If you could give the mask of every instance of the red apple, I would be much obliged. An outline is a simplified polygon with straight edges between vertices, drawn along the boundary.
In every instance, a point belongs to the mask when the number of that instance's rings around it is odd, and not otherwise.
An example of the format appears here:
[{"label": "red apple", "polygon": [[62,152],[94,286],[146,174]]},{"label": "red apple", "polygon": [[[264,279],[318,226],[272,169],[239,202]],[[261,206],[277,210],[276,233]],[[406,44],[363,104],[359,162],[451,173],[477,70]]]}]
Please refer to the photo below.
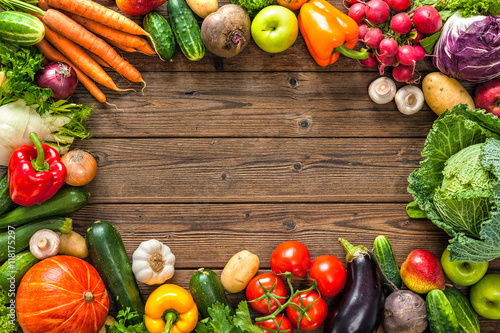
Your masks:
[{"label": "red apple", "polygon": [[167,0],[116,0],[116,3],[119,9],[126,14],[134,16],[144,15],[148,13],[154,9],[162,5]]},{"label": "red apple", "polygon": [[401,267],[400,272],[403,283],[411,290],[420,294],[425,294],[434,289],[438,289],[443,290],[445,287],[445,278],[439,259],[432,253],[426,250],[420,249],[416,249],[410,253]]},{"label": "red apple", "polygon": [[500,78],[496,78],[480,85],[476,88],[475,97],[475,102],[476,108],[485,109],[487,113],[491,113],[499,117],[500,115]]}]

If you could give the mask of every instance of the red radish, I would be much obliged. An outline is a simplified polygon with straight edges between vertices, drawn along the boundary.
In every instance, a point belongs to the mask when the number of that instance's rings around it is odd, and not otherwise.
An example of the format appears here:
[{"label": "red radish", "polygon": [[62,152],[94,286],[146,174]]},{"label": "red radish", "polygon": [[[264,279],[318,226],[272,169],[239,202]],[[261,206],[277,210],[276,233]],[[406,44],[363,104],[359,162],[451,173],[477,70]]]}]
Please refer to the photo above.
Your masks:
[{"label": "red radish", "polygon": [[399,82],[407,82],[411,80],[414,74],[415,67],[414,65],[410,66],[401,65],[394,67],[392,71],[392,75],[394,79],[395,80]]},{"label": "red radish", "polygon": [[425,34],[432,34],[436,32],[441,28],[442,24],[442,19],[438,11],[434,7],[428,6],[423,6],[416,9],[412,17],[413,23],[418,30]]},{"label": "red radish", "polygon": [[378,61],[376,59],[370,52],[368,58],[362,60],[358,60],[359,63],[368,68],[373,68],[377,66],[378,65]]},{"label": "red radish", "polygon": [[395,11],[403,11],[407,9],[410,5],[412,0],[385,0],[385,1],[389,6],[389,7]]},{"label": "red radish", "polygon": [[364,39],[366,34],[368,30],[368,25],[364,23],[360,23],[358,26],[359,34],[359,39],[362,40]]},{"label": "red radish", "polygon": [[379,53],[388,57],[392,57],[395,56],[398,52],[399,47],[397,43],[394,39],[390,38],[385,38],[380,42],[379,47]]},{"label": "red radish", "polygon": [[423,60],[426,54],[426,53],[423,47],[419,45],[414,45],[413,47],[416,54],[416,61],[420,61]]},{"label": "red radish", "polygon": [[383,65],[387,66],[391,66],[395,64],[397,59],[396,58],[395,56],[387,56],[383,54],[378,54],[377,52],[376,56],[378,61]]},{"label": "red radish", "polygon": [[400,47],[396,56],[398,62],[403,65],[408,66],[413,65],[416,63],[417,59],[417,54],[413,47],[413,46],[408,45],[404,45]]},{"label": "red radish", "polygon": [[404,13],[398,13],[391,19],[390,26],[393,31],[400,34],[405,34],[409,32],[411,28],[412,24],[411,18],[406,14]]},{"label": "red radish", "polygon": [[354,3],[349,9],[348,15],[357,23],[361,23],[365,17],[365,8],[366,6],[362,3]]},{"label": "red radish", "polygon": [[372,0],[366,5],[366,9],[365,13],[366,17],[371,23],[376,24],[380,24],[385,22],[389,18],[390,14],[390,9],[387,3],[381,0]]},{"label": "red radish", "polygon": [[366,32],[364,40],[363,40],[365,44],[369,47],[374,49],[378,49],[379,45],[383,38],[383,36],[382,31],[378,28],[372,28]]},{"label": "red radish", "polygon": [[415,34],[416,34],[415,38],[412,39],[412,43],[416,45],[419,45],[420,40],[423,38],[424,38],[424,34],[415,28],[414,28],[410,30],[410,33]]},{"label": "red radish", "polygon": [[353,4],[358,2],[358,0],[343,0],[349,4]]}]

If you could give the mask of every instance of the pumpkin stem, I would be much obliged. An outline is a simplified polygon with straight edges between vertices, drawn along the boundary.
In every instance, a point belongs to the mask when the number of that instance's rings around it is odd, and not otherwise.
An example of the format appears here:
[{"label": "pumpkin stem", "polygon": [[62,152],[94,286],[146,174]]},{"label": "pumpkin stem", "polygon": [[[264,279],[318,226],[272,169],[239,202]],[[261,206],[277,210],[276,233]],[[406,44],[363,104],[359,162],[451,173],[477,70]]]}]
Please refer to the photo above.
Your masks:
[{"label": "pumpkin stem", "polygon": [[90,291],[86,291],[83,293],[83,297],[86,302],[89,303],[93,302],[94,298],[94,296],[92,292]]}]

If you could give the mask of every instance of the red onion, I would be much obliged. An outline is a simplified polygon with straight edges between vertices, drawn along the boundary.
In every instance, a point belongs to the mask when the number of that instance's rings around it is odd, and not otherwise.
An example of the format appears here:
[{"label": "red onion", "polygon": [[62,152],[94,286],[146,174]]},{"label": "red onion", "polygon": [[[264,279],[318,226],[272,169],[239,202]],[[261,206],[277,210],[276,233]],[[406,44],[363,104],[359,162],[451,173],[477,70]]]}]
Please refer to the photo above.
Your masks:
[{"label": "red onion", "polygon": [[78,82],[77,76],[75,70],[67,64],[60,62],[52,62],[36,73],[35,81],[38,86],[42,88],[49,88],[53,91],[55,99],[67,99],[73,94],[77,86]]}]

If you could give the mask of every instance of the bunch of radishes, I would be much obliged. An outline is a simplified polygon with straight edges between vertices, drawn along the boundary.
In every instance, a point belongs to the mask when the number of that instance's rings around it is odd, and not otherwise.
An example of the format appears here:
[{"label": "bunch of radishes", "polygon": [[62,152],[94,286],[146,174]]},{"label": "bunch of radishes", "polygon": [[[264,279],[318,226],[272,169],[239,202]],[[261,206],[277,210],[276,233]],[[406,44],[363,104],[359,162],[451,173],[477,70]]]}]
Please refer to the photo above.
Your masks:
[{"label": "bunch of radishes", "polygon": [[435,33],[441,28],[442,24],[441,16],[435,8],[430,6],[423,6],[409,11],[412,0],[368,0],[364,1],[356,0],[344,0],[352,6],[349,7],[349,16],[359,24],[359,38],[370,49],[370,56],[366,59],[359,62],[370,69],[379,65],[381,76],[386,66],[393,66],[392,74],[394,79],[399,82],[410,82],[414,75],[416,63],[422,60],[426,54],[424,49],[418,42],[426,35]]}]

